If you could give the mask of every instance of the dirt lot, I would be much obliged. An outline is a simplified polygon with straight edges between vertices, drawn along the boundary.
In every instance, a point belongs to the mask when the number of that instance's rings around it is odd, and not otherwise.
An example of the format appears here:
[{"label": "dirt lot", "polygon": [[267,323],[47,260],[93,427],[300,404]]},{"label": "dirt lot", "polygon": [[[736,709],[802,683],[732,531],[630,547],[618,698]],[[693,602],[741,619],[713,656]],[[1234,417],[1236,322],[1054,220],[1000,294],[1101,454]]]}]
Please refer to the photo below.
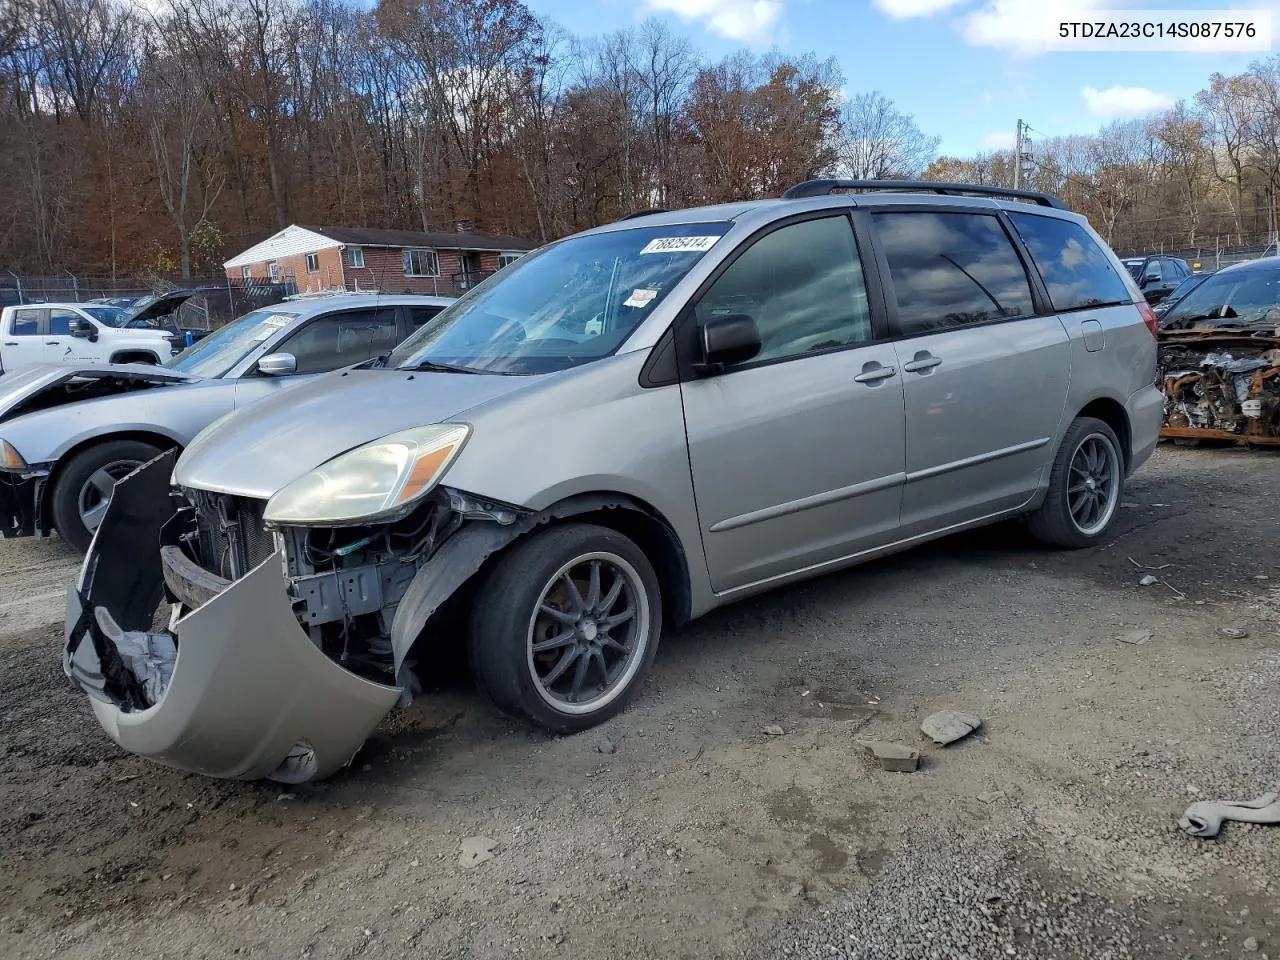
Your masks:
[{"label": "dirt lot", "polygon": [[[1228,825],[1217,842],[1185,837],[1174,822],[1191,800],[1254,798],[1280,782],[1280,457],[1247,451],[1162,449],[1132,483],[1113,544],[1070,555],[1035,548],[1015,525],[965,536],[740,604],[665,639],[652,678],[632,709],[605,729],[552,740],[505,722],[456,679],[386,725],[345,774],[301,788],[210,781],[141,762],[112,747],[60,673],[61,590],[76,563],[56,542],[0,543],[5,582],[0,608],[0,948],[5,957],[796,957],[1280,957],[1280,827]],[[985,717],[981,733],[946,749],[927,746],[917,731],[922,716],[950,705]],[[926,762],[912,775],[878,772],[854,743],[855,734],[918,743]],[[473,836],[496,841],[492,860],[461,866],[460,841]],[[1166,583],[1141,588],[1136,563],[1157,567]],[[1131,630],[1151,631],[1145,644],[1117,640]],[[1244,640],[1218,635],[1222,626],[1247,628]]]}]

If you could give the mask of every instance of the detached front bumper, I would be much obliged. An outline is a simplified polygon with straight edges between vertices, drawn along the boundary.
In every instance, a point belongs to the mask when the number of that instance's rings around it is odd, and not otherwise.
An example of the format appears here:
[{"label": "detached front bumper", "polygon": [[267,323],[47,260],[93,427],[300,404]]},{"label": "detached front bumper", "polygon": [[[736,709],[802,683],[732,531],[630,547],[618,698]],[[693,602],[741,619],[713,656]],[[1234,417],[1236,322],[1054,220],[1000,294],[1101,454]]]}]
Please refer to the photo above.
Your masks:
[{"label": "detached front bumper", "polygon": [[[84,561],[79,580],[68,593],[64,672],[88,695],[95,714],[109,736],[128,751],[176,767],[216,777],[296,782],[325,777],[346,765],[400,695],[400,689],[368,681],[340,667],[314,645],[295,619],[279,552],[177,620],[171,629],[178,647],[171,678],[157,701],[150,703],[127,655],[101,628],[93,612],[101,605],[124,630],[150,630],[150,614],[165,589],[161,545],[166,525],[177,511],[168,489],[174,454],[165,454],[117,484],[103,522]],[[169,562],[170,597],[208,595],[209,583],[176,584],[185,571]]]}]

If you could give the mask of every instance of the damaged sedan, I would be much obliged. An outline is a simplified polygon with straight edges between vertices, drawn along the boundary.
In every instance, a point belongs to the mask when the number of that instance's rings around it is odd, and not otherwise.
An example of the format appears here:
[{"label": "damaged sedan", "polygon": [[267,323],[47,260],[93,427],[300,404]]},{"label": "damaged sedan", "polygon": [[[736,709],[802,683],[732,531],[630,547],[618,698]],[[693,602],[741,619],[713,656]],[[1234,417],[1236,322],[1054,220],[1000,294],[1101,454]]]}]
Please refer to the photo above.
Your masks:
[{"label": "damaged sedan", "polygon": [[83,553],[102,518],[115,481],[167,449],[184,447],[200,430],[218,418],[313,376],[385,354],[451,302],[452,298],[419,296],[328,295],[296,300],[250,312],[193,344],[161,366],[106,364],[30,368],[0,379],[0,535],[10,537],[57,532],[69,544]]},{"label": "damaged sedan", "polygon": [[1159,421],[1154,317],[1123,267],[1083,219],[1046,195],[942,184],[810,181],[775,199],[640,215],[544,246],[472,289],[384,358],[328,375],[219,419],[180,453],[166,452],[118,482],[68,600],[64,667],[111,738],[134,754],[216,777],[304,782],[342,769],[388,711],[420,694],[447,652],[465,649],[476,686],[501,710],[551,732],[573,733],[610,719],[636,694],[656,653],[661,631],[740,598],[976,526],[1020,515],[1041,541],[1070,549],[1101,543],[1114,523],[1126,478],[1154,449]]},{"label": "damaged sedan", "polygon": [[1161,320],[1159,359],[1159,384],[1165,396],[1165,420],[1160,436],[1182,442],[1212,440],[1262,446],[1280,446],[1280,258],[1268,258],[1231,266],[1211,276],[1179,301]]}]

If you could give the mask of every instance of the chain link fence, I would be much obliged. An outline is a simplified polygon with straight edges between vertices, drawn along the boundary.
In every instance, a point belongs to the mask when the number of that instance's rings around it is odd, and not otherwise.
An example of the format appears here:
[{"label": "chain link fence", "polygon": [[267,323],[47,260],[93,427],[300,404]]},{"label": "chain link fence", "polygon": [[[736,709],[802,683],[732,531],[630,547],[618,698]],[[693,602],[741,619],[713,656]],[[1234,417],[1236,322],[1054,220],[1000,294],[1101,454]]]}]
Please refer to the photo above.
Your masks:
[{"label": "chain link fence", "polygon": [[53,276],[30,276],[6,272],[0,275],[0,306],[46,303],[112,302],[124,308],[143,297],[181,290],[197,291],[177,311],[178,326],[210,330],[252,310],[271,305],[298,293],[295,280],[287,277],[276,283],[256,280],[236,280],[221,276],[204,279],[174,280],[156,277],[106,278],[74,275],[69,273]]}]

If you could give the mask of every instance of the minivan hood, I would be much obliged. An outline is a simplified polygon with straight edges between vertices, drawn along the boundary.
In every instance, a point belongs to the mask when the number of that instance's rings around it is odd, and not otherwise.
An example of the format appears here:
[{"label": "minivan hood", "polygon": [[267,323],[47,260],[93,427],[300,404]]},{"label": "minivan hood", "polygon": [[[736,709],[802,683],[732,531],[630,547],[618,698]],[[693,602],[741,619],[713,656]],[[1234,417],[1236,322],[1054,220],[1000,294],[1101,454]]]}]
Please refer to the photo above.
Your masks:
[{"label": "minivan hood", "polygon": [[527,387],[545,377],[486,375],[388,370],[352,370],[326,375],[287,389],[217,420],[197,436],[177,461],[173,479],[182,486],[266,500],[294,480],[345,451],[401,430],[454,419],[473,407]]}]

